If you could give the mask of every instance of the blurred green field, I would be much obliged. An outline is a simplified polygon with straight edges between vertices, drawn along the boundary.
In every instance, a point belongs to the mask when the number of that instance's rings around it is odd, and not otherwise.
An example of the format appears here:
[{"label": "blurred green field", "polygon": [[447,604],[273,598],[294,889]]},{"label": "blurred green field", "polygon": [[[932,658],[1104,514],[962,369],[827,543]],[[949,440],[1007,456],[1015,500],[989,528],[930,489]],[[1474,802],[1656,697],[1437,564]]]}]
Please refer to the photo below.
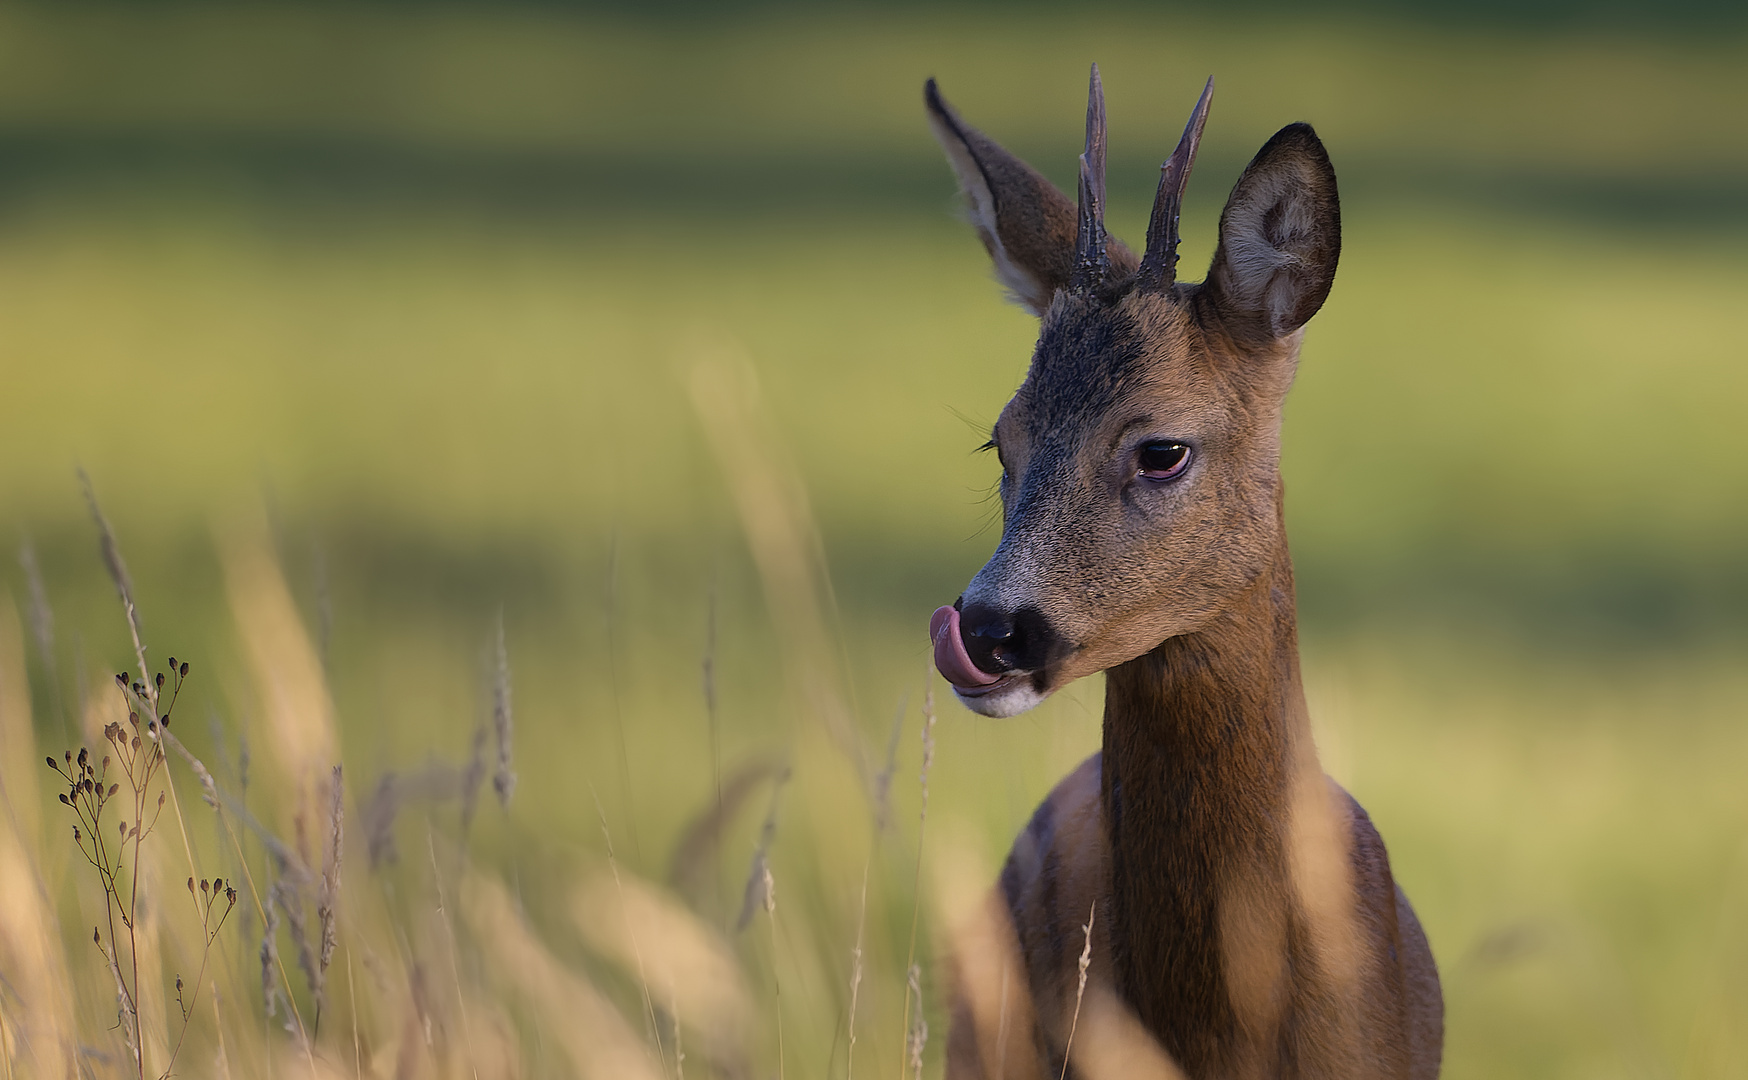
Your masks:
[{"label": "blurred green field", "polygon": [[[966,116],[1061,180],[1073,164],[1087,61],[1099,60],[1111,101],[1113,229],[1139,236],[1160,158],[1209,72],[1220,87],[1185,220],[1185,268],[1207,263],[1220,202],[1248,156],[1281,123],[1310,119],[1328,144],[1344,189],[1344,255],[1334,293],[1308,334],[1283,449],[1311,702],[1326,767],[1368,806],[1424,919],[1446,978],[1448,1078],[1748,1076],[1748,664],[1748,458],[1738,441],[1748,373],[1748,37],[1292,16],[1121,13],[1064,27],[1048,13],[793,11],[657,20],[558,9],[404,7],[0,7],[0,537],[34,551],[55,621],[52,650],[29,649],[36,734],[53,751],[77,724],[78,702],[133,658],[73,472],[87,469],[124,546],[154,650],[197,660],[189,746],[222,761],[267,711],[238,637],[219,552],[262,514],[328,679],[353,794],[387,770],[462,759],[486,703],[480,659],[501,609],[514,677],[519,785],[510,810],[475,822],[471,858],[501,875],[554,950],[635,1007],[635,989],[567,931],[562,898],[604,849],[592,785],[627,871],[663,881],[678,835],[743,762],[787,760],[772,857],[786,937],[734,936],[760,997],[759,1076],[777,1071],[767,978],[775,948],[788,1069],[839,1076],[870,809],[794,669],[822,657],[876,766],[900,711],[896,822],[872,855],[857,1067],[898,1069],[908,920],[920,904],[932,1075],[946,1025],[933,973],[932,843],[992,866],[1052,781],[1097,745],[1101,687],[1089,682],[1010,722],[941,706],[919,897],[913,887],[926,617],[972,575],[996,540],[991,463],[972,452],[1024,370],[1035,325],[1001,300],[922,120],[920,83],[933,74]],[[696,365],[727,350],[757,372],[751,434],[803,483],[830,578],[829,647],[803,650],[740,525],[735,469],[692,391]],[[704,915],[731,923],[768,797],[759,789],[728,832]],[[389,910],[418,909],[428,867],[414,858],[347,881]],[[531,1009],[516,1013],[527,1074],[565,1074]],[[29,576],[8,558],[0,586],[30,623]],[[64,897],[76,879],[50,844],[43,871]],[[700,682],[709,654],[720,697],[713,730]],[[103,990],[82,1001],[90,1037],[101,1039]],[[77,905],[61,901],[68,942],[82,940]],[[454,835],[454,806],[434,805],[426,820]],[[240,939],[230,966],[247,975],[256,943]]]}]

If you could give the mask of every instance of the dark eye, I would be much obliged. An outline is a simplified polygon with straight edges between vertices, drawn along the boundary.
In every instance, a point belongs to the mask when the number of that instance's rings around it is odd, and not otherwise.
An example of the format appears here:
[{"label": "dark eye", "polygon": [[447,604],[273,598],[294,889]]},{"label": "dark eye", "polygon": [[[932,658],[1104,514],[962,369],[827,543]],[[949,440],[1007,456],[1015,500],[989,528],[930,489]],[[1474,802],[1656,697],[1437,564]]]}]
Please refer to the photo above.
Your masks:
[{"label": "dark eye", "polygon": [[1157,441],[1144,444],[1139,451],[1138,474],[1145,479],[1160,481],[1175,479],[1187,469],[1191,455],[1190,447],[1182,443],[1170,441]]}]

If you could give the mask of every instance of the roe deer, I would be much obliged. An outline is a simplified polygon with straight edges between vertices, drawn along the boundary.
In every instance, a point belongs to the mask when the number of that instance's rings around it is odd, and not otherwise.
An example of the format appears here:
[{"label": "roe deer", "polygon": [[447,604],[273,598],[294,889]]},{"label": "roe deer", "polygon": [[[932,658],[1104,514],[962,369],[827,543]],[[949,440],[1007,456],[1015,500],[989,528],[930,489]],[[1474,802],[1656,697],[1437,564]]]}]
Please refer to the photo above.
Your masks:
[{"label": "roe deer", "polygon": [[1303,122],[1280,129],[1245,168],[1220,217],[1218,246],[1205,282],[1176,282],[1179,207],[1209,107],[1211,79],[1162,175],[1141,259],[1104,231],[1105,101],[1093,67],[1077,205],[1031,168],[961,120],[928,81],[929,119],[969,201],[971,218],[1002,282],[1042,323],[1027,376],[994,425],[1004,523],[999,546],[956,603],[933,614],[934,662],[967,707],[991,718],[1017,715],[1077,677],[1108,670],[1102,748],[1051,791],[1014,845],[989,903],[991,941],[1018,959],[997,985],[988,959],[958,957],[947,1073],[951,1078],[1136,1075],[1135,1055],[1115,1060],[1100,1033],[1142,1032],[1156,1073],[1189,1077],[1437,1077],[1442,1049],[1442,996],[1431,951],[1366,812],[1317,765],[1300,677],[1294,595],[1278,467],[1281,412],[1306,324],[1328,296],[1341,247],[1336,178],[1320,139]]}]

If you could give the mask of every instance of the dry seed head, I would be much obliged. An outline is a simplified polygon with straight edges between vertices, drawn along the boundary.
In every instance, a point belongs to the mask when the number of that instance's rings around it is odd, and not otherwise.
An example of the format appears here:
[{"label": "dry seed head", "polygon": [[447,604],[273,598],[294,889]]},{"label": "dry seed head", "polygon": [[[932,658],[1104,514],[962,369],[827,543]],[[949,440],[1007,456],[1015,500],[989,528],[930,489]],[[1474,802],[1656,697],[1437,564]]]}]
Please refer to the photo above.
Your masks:
[{"label": "dry seed head", "polygon": [[279,920],[277,907],[273,901],[273,895],[269,894],[265,906],[265,923],[262,941],[259,951],[264,1008],[267,1018],[273,1017],[276,1011],[277,985],[274,979],[274,970],[278,963],[277,944],[277,935]]},{"label": "dry seed head", "polygon": [[1071,1026],[1064,1052],[1063,1071],[1059,1080],[1065,1077],[1077,1027],[1087,981],[1087,975],[1091,958],[1091,935],[1096,916],[1096,902],[1089,909],[1089,922],[1082,927],[1085,940],[1083,950],[1078,960],[1078,979],[1075,1005],[1071,1020]]},{"label": "dry seed head", "polygon": [[497,763],[493,778],[493,785],[502,806],[507,807],[516,784],[516,776],[512,768],[512,720],[510,674],[501,612],[496,625],[496,667],[494,685],[493,720],[497,746]]},{"label": "dry seed head", "polygon": [[928,1026],[923,1016],[920,982],[920,965],[912,963],[907,974],[907,989],[917,1002],[917,1008],[912,1029],[907,1034],[907,1046],[911,1073],[919,1080],[922,1076],[923,1054],[928,1038]]},{"label": "dry seed head", "polygon": [[274,883],[272,895],[283,914],[288,932],[297,951],[298,964],[303,971],[312,996],[319,998],[322,994],[324,972],[317,967],[315,954],[312,950],[306,930],[304,901],[297,884],[283,875]]},{"label": "dry seed head", "polygon": [[341,765],[335,765],[332,773],[329,842],[325,855],[317,907],[320,931],[319,964],[324,975],[337,944],[337,926],[335,914],[340,888],[344,833],[343,773]]},{"label": "dry seed head", "polygon": [[183,677],[187,677],[189,670],[189,665],[187,662],[183,662],[179,668],[179,675]]}]

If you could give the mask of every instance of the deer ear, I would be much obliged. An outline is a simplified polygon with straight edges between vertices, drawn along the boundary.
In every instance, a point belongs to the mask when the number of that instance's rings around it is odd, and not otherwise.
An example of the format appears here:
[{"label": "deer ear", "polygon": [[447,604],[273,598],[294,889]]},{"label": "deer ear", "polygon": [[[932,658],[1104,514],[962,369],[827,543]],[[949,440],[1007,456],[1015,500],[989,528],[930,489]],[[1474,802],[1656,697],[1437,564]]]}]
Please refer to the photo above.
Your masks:
[{"label": "deer ear", "polygon": [[1340,214],[1335,174],[1322,144],[1309,124],[1297,123],[1283,128],[1264,145],[1238,180],[1221,216],[1218,246],[1208,278],[1209,288],[1222,321],[1239,337],[1276,339],[1293,333],[1318,311],[1330,291],[1340,254]]},{"label": "deer ear", "polygon": [[[966,125],[940,95],[933,78],[925,84],[925,99],[933,132],[942,146],[967,200],[970,219],[992,260],[998,278],[1017,302],[1039,317],[1047,310],[1057,290],[1068,285],[1073,270],[1078,219],[1075,202],[1025,163],[979,131]],[[1106,248],[1113,279],[1135,271],[1139,260],[1119,241],[1111,237]]]}]

